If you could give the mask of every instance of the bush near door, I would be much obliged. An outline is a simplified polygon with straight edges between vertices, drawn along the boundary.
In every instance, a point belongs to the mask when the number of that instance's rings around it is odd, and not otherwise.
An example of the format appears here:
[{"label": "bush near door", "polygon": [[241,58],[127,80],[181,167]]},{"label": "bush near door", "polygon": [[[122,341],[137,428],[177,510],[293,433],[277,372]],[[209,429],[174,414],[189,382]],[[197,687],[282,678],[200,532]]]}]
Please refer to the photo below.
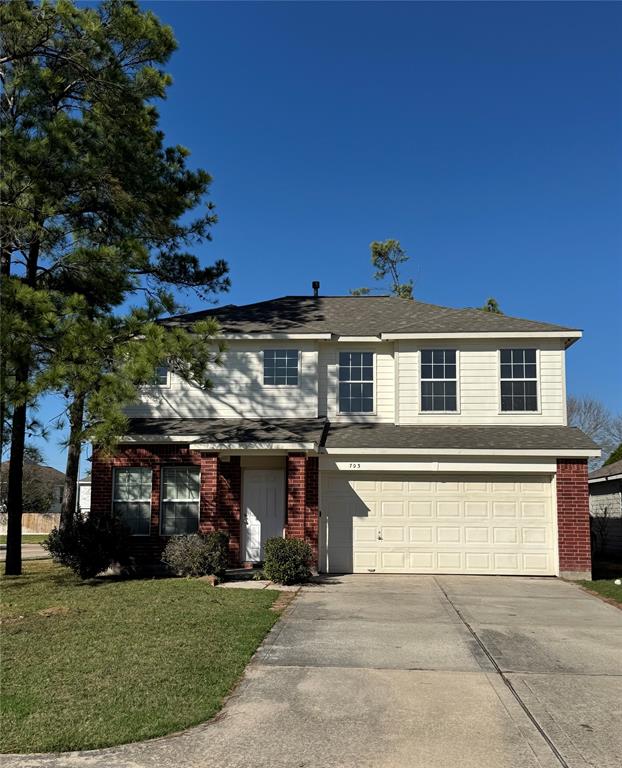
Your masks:
[{"label": "bush near door", "polygon": [[276,537],[268,540],[265,546],[265,559],[263,571],[267,578],[275,582],[286,585],[305,582],[311,575],[310,566],[313,556],[311,548],[306,542],[298,539],[285,539]]}]

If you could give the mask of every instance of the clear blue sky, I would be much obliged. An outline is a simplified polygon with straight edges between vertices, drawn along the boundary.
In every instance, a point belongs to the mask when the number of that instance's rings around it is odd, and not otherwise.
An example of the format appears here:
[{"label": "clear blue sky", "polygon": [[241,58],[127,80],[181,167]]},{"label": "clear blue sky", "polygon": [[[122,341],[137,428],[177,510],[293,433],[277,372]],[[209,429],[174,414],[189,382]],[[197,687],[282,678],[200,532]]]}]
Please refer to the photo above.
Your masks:
[{"label": "clear blue sky", "polygon": [[[622,410],[622,5],[611,3],[317,3],[257,3],[174,2],[144,3],[174,28],[180,47],[168,67],[175,81],[160,112],[168,141],[189,147],[194,165],[205,167],[214,177],[212,194],[220,219],[201,255],[207,260],[223,257],[231,264],[232,291],[222,302],[245,303],[285,294],[309,294],[311,280],[320,279],[323,294],[340,294],[371,281],[368,244],[375,239],[398,238],[411,256],[416,299],[457,307],[481,305],[489,295],[496,297],[505,313],[581,327],[586,335],[568,353],[568,392],[596,396],[617,412]],[[44,448],[49,463],[63,469],[64,457],[55,433]],[[57,404],[46,401],[41,417],[53,416]]]}]

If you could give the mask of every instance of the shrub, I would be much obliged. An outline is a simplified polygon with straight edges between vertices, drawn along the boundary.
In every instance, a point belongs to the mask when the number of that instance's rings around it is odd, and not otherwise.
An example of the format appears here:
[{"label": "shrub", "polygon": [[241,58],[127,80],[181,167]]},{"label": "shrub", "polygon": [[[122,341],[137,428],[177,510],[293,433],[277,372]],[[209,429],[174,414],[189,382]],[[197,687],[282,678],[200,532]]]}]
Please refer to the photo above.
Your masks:
[{"label": "shrub", "polygon": [[114,564],[129,565],[129,542],[130,532],[126,525],[115,515],[93,515],[85,518],[77,516],[62,528],[54,528],[42,545],[51,555],[53,560],[70,568],[83,579],[93,578]]},{"label": "shrub", "polygon": [[195,534],[187,536],[177,536],[170,539],[165,548],[162,557],[163,562],[178,575],[196,577],[204,575],[210,575],[223,576],[228,564],[228,548],[229,540],[227,534],[220,531],[203,534]]},{"label": "shrub", "polygon": [[263,569],[267,578],[275,582],[287,585],[306,581],[311,574],[310,565],[313,557],[311,547],[304,541],[297,539],[285,539],[276,537],[268,540],[265,546],[265,560]]}]

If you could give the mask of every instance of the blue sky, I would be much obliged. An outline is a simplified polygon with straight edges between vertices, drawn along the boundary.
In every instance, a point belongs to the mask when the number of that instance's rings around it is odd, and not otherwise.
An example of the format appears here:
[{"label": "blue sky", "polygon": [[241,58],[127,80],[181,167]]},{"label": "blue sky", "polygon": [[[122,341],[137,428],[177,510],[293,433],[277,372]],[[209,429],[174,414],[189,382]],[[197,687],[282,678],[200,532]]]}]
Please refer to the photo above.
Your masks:
[{"label": "blue sky", "polygon": [[[175,81],[160,112],[167,141],[189,147],[193,164],[206,168],[215,177],[211,193],[220,218],[210,243],[199,251],[205,259],[226,258],[231,266],[232,290],[221,302],[246,303],[285,294],[309,294],[311,281],[319,278],[324,294],[340,294],[370,282],[369,242],[397,237],[412,258],[405,276],[414,278],[416,299],[457,307],[482,305],[488,296],[496,297],[505,313],[580,327],[586,334],[568,353],[568,392],[596,396],[617,412],[622,410],[622,46],[622,5],[611,3],[265,3],[172,2],[143,3],[174,28],[180,46],[168,68]],[[49,463],[63,469],[64,457],[55,432],[43,447]],[[48,398],[39,414],[44,420],[57,413],[59,404]],[[201,303],[188,297],[187,305],[197,309]]]}]

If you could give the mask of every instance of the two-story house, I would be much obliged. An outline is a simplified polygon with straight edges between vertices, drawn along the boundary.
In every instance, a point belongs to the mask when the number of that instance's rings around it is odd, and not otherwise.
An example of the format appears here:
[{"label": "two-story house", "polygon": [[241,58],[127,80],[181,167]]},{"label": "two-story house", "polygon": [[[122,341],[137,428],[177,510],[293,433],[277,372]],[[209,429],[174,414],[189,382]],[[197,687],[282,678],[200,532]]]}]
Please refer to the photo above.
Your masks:
[{"label": "two-story house", "polygon": [[232,563],[260,563],[266,539],[275,536],[300,537],[311,543],[321,572],[511,574],[590,576],[587,458],[600,453],[590,439],[566,423],[565,354],[581,336],[580,330],[469,309],[453,309],[392,297],[286,297],[244,306],[231,305],[173,318],[170,323],[188,324],[204,317],[216,317],[227,346],[222,367],[215,368],[210,392],[190,386],[165,367],[130,412],[130,429],[113,459],[94,451],[91,510],[98,515],[116,509],[132,528],[137,555],[157,560],[168,536],[217,529],[229,532]]}]

